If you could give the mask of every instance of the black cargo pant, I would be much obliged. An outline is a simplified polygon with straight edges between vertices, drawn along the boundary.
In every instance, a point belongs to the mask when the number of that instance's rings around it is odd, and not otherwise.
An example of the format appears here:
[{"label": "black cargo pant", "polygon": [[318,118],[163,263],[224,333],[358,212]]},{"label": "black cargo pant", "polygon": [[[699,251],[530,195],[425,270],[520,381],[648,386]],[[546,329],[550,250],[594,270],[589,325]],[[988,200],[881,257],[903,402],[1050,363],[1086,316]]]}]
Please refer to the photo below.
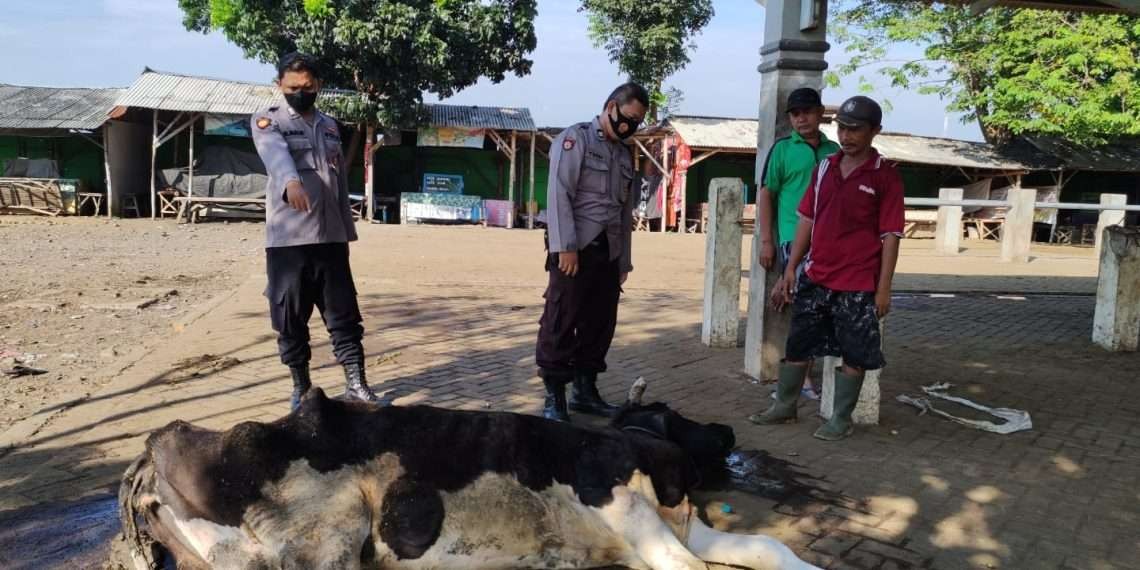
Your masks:
[{"label": "black cargo pant", "polygon": [[558,269],[558,253],[548,253],[546,263],[549,279],[536,347],[536,365],[546,371],[558,373],[587,372],[603,372],[607,369],[605,359],[614,336],[619,298],[621,293],[619,260],[610,258],[608,241],[604,232],[579,252],[579,272],[571,278]]},{"label": "black cargo pant", "polygon": [[278,348],[281,361],[288,366],[300,366],[308,363],[311,357],[308,324],[315,304],[331,336],[334,355],[340,364],[362,364],[364,356],[362,345],[363,327],[349,262],[349,250],[347,242],[266,248],[268,283],[266,294],[269,300],[272,326],[278,335]]}]

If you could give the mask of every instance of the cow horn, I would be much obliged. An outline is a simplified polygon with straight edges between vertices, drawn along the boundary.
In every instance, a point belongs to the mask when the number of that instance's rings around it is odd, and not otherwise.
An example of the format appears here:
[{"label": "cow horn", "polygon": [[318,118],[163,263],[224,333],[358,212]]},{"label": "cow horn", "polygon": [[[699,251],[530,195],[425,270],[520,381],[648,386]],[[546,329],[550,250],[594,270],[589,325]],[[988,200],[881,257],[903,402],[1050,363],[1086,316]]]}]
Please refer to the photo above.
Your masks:
[{"label": "cow horn", "polygon": [[631,404],[636,405],[641,405],[642,397],[647,387],[647,383],[643,377],[639,376],[630,388],[627,401]]}]

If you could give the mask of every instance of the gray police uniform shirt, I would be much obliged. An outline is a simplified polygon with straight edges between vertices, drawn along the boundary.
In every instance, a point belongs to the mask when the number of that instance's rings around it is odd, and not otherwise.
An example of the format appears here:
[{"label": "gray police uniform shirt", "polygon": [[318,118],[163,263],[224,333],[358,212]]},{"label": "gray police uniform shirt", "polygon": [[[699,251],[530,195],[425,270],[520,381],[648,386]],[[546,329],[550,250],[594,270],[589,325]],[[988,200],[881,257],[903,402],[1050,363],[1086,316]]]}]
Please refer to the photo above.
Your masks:
[{"label": "gray police uniform shirt", "polygon": [[620,259],[619,265],[622,272],[632,271],[631,252],[631,238],[635,200],[631,194],[633,175],[632,159],[629,149],[623,144],[607,140],[596,117],[592,122],[576,124],[563,131],[551,145],[547,222],[550,253],[582,250],[605,231],[611,260]]},{"label": "gray police uniform shirt", "polygon": [[[267,248],[356,241],[357,237],[349,201],[346,169],[337,123],[329,116],[316,110],[311,124],[283,101],[253,115],[251,119],[252,138],[268,174],[266,190]],[[290,207],[285,196],[286,184],[292,180],[301,181],[310,205],[309,213]]]}]

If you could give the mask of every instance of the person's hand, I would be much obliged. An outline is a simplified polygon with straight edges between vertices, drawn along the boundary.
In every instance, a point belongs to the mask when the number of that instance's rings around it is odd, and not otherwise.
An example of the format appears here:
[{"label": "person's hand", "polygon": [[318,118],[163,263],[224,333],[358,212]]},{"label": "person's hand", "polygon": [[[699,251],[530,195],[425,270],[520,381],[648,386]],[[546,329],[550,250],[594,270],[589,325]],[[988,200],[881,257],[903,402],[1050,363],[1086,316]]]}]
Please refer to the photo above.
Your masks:
[{"label": "person's hand", "polygon": [[620,277],[619,285],[625,285],[623,284],[627,281],[629,274],[629,272],[623,272],[625,271],[621,272]]},{"label": "person's hand", "polygon": [[766,271],[770,271],[773,267],[775,256],[775,247],[771,240],[764,240],[761,244],[759,255],[759,263]]},{"label": "person's hand", "polygon": [[879,319],[884,318],[890,312],[891,304],[890,290],[883,289],[876,292],[875,296],[876,314]]},{"label": "person's hand", "polygon": [[770,304],[773,309],[779,312],[786,306],[785,299],[785,292],[783,276],[781,275],[774,285],[770,295]]},{"label": "person's hand", "polygon": [[579,267],[578,252],[575,251],[571,252],[559,252],[558,257],[558,267],[566,276],[573,277],[577,275]]},{"label": "person's hand", "polygon": [[782,288],[784,296],[783,300],[785,305],[790,305],[793,301],[795,291],[796,281],[795,268],[790,266],[786,269],[782,279]]},{"label": "person's hand", "polygon": [[310,212],[310,204],[308,198],[300,181],[292,180],[286,184],[286,201],[294,209],[304,212]]}]

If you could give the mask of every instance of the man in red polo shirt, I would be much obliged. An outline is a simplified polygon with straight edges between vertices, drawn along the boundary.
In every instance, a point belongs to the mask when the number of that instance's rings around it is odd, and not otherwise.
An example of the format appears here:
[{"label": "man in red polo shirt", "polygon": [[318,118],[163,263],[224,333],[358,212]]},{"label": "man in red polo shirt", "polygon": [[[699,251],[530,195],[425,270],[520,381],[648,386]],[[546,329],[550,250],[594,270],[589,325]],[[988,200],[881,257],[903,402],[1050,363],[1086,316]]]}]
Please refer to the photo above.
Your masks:
[{"label": "man in red polo shirt", "polygon": [[[872,98],[856,96],[842,103],[837,117],[840,151],[818,164],[798,209],[800,219],[784,278],[786,301],[793,304],[792,321],[777,389],[777,401],[767,410],[748,419],[762,425],[793,422],[797,420],[797,401],[811,359],[826,356],[841,356],[845,364],[836,378],[834,409],[831,419],[814,433],[815,438],[832,441],[843,439],[852,433],[851,415],[857,403],[866,370],[881,368],[885,363],[881,349],[879,321],[890,310],[890,294],[904,223],[903,185],[897,170],[883,159],[871,144],[881,129],[882,110]],[[807,255],[805,270],[797,278],[796,268]]]}]

